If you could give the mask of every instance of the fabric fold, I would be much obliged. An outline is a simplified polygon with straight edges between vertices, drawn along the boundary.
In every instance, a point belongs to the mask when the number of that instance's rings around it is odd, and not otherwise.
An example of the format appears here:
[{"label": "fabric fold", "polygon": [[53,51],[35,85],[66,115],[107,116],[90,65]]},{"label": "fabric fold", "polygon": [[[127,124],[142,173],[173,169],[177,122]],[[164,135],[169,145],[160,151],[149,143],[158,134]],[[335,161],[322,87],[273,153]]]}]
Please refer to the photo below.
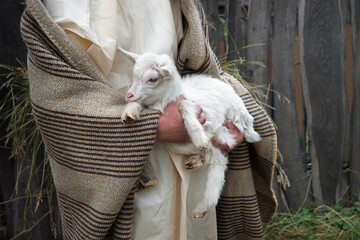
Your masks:
[{"label": "fabric fold", "polygon": [[[120,119],[124,104],[124,100],[119,95],[109,84],[93,61],[80,49],[73,45],[59,26],[53,23],[39,1],[29,1],[21,21],[21,30],[24,41],[28,48],[28,69],[32,107],[36,122],[41,132],[50,163],[59,201],[59,205],[63,227],[62,227],[64,239],[103,239],[108,233],[111,228],[115,230],[117,226],[132,226],[132,217],[133,195],[144,166],[155,140],[159,112],[151,110],[146,110],[142,112],[140,120],[131,126],[123,124]],[[114,237],[123,238],[130,238],[131,228],[127,227],[120,231],[113,231]]]},{"label": "fabric fold", "polygon": [[[132,125],[124,125],[120,120],[120,115],[126,102],[112,87],[93,59],[82,49],[76,46],[62,29],[55,24],[40,0],[27,0],[27,7],[21,21],[21,32],[28,49],[28,68],[33,112],[43,137],[47,154],[50,160],[53,176],[57,191],[64,239],[102,239],[109,235],[113,238],[130,239],[133,217],[134,195],[139,183],[144,186],[155,184],[157,180],[152,167],[147,160],[154,145],[159,113],[148,109],[142,112],[141,119]],[[238,81],[222,71],[214,54],[209,46],[205,17],[200,3],[195,0],[180,0],[181,10],[184,17],[184,34],[178,48],[177,66],[181,74],[194,73],[204,73],[218,77],[232,86],[241,97],[255,121],[254,126],[263,139],[259,142],[254,144],[243,143],[231,153],[224,189],[216,210],[218,239],[263,239],[265,229],[272,219],[276,209],[276,201],[271,187],[277,149],[276,131],[270,119],[265,112]]]}]

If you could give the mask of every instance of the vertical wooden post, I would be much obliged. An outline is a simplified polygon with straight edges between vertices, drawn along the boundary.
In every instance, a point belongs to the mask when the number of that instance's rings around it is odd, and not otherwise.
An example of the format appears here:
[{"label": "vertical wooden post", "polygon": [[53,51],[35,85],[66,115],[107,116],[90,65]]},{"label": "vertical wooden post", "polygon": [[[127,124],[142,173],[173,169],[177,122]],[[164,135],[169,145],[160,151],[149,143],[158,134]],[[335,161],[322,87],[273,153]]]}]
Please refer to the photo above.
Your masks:
[{"label": "vertical wooden post", "polygon": [[[350,118],[350,114],[353,94],[352,93],[353,86],[352,85],[352,70],[353,66],[352,51],[351,41],[350,20],[350,5],[349,1],[338,1],[339,8],[342,20],[342,26],[343,30],[342,32],[344,41],[343,42],[343,51],[344,55],[343,57],[345,66],[344,71],[345,76],[345,96],[348,103],[347,106],[348,106],[349,116]],[[351,154],[350,150],[351,146],[350,120],[348,121],[349,126],[345,129],[345,135],[348,136],[344,141],[344,145],[348,147],[343,149],[342,164],[341,169],[342,167],[341,175],[340,179],[336,188],[336,198],[337,202],[341,202],[346,203],[350,200],[350,175],[348,170],[349,168]]]},{"label": "vertical wooden post", "polygon": [[209,38],[210,44],[213,50],[217,56],[219,56],[220,50],[219,42],[220,38],[219,31],[221,32],[222,30],[218,18],[219,13],[218,10],[218,0],[201,0],[201,2],[203,6],[206,17],[206,18],[208,25]]},{"label": "vertical wooden post", "polygon": [[[306,69],[304,63],[304,36],[303,32],[305,23],[305,0],[299,0],[298,15],[298,30],[300,50],[300,56],[301,76],[303,88],[307,86],[307,81],[308,81],[306,73]],[[318,205],[322,203],[323,198],[320,180],[318,159],[316,149],[312,144],[309,148],[310,148],[311,159],[312,169],[312,193],[315,201]],[[306,112],[311,112],[311,105],[309,101],[309,95],[308,97],[309,91],[303,90],[304,101],[306,108]],[[306,134],[309,140],[313,138],[313,133],[310,128],[306,130],[308,134]],[[311,118],[307,116],[307,125],[310,126],[312,125]]]},{"label": "vertical wooden post", "polygon": [[344,40],[344,26],[340,8],[340,0],[317,1],[311,0],[300,0],[299,11],[301,12],[299,19],[299,34],[301,41],[301,57],[304,98],[307,114],[307,128],[309,132],[312,162],[313,192],[314,196],[328,204],[332,204],[336,202],[336,188],[340,180],[342,167],[342,163],[345,153],[349,151],[348,140],[349,114],[345,83]]},{"label": "vertical wooden post", "polygon": [[350,167],[352,179],[351,184],[352,190],[352,194],[356,193],[356,191],[360,189],[360,15],[358,14],[360,10],[360,2],[357,0],[351,0],[352,20],[352,27],[354,59],[353,80],[354,93],[353,97],[352,114],[352,159]]},{"label": "vertical wooden post", "polygon": [[303,206],[308,207],[310,203],[307,192],[307,188],[310,178],[306,176],[306,171],[301,150],[301,147],[295,96],[296,89],[295,62],[295,39],[297,31],[296,19],[297,11],[297,1],[277,0],[274,6],[274,29],[273,52],[273,62],[274,66],[272,79],[273,83],[273,89],[287,98],[290,101],[286,101],[284,98],[274,97],[274,108],[275,106],[274,117],[275,123],[278,129],[278,143],[279,149],[284,159],[283,167],[286,171],[291,185],[286,191],[286,195],[289,202],[289,207],[296,210]]},{"label": "vertical wooden post", "polygon": [[234,60],[240,57],[244,57],[242,49],[244,42],[246,45],[246,30],[248,15],[248,6],[249,0],[228,0],[228,25],[230,37],[229,41],[229,47],[228,60]]},{"label": "vertical wooden post", "polygon": [[269,67],[269,39],[271,35],[272,29],[272,23],[271,14],[273,6],[272,5],[272,1],[252,0],[249,8],[249,12],[247,32],[247,45],[258,44],[264,44],[261,46],[256,46],[250,47],[246,49],[246,59],[250,61],[259,61],[265,64],[266,68],[260,67],[254,65],[250,66],[252,70],[252,77],[248,80],[251,82],[260,85],[268,86],[269,84],[268,65]]}]

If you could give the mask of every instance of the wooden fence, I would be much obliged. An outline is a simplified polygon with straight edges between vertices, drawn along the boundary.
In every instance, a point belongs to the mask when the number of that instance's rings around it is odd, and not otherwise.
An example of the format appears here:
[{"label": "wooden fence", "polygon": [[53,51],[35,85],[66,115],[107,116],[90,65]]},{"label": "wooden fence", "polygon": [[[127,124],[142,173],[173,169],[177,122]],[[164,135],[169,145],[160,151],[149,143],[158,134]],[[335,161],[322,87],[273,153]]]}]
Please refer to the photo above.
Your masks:
[{"label": "wooden fence", "polygon": [[[333,204],[341,200],[346,203],[360,187],[360,25],[360,7],[360,1],[356,0],[227,0],[202,0],[210,25],[211,43],[219,55],[226,55],[229,61],[241,56],[248,61],[262,61],[266,67],[252,65],[242,68],[244,75],[250,83],[271,88],[271,92],[264,91],[267,97],[262,100],[277,110],[268,109],[278,128],[279,149],[282,157],[278,162],[287,175],[291,185],[285,189],[275,178],[273,185],[279,202],[278,212],[286,212],[289,207],[296,210],[303,206],[308,207],[311,201]],[[9,159],[10,149],[0,147],[0,239],[15,235],[22,231],[22,223],[25,201],[23,193],[26,186],[28,167],[19,180],[18,194],[13,194],[17,173],[17,162]],[[4,0],[0,12],[0,62],[11,65],[17,65],[16,58],[24,62],[26,58],[26,50],[19,33],[19,22],[24,6],[13,0]],[[28,216],[31,230],[27,231],[34,239],[51,239],[56,232],[60,235],[58,211],[56,207],[50,219],[46,197],[37,211]],[[38,187],[37,181],[41,175],[35,177],[33,186]],[[3,126],[0,130],[1,137],[6,133]],[[219,16],[226,21],[219,22]],[[277,168],[276,175],[281,176]]]},{"label": "wooden fence", "polygon": [[[290,187],[285,187],[277,181],[282,176],[279,167],[275,173],[278,178],[273,183],[279,205],[278,212],[285,212],[289,209],[297,210],[302,207],[308,207],[312,200],[318,204],[334,204],[338,202],[348,202],[360,187],[360,70],[360,2],[355,0],[328,0],[324,1],[312,0],[246,0],[208,1],[202,0],[209,23],[211,42],[219,55],[226,55],[228,61],[241,57],[248,61],[262,61],[266,67],[254,65],[246,67],[243,72],[248,82],[265,88],[263,101],[275,109],[267,109],[277,126],[279,155],[278,163],[285,172],[290,183]],[[218,21],[218,15],[227,21],[224,37],[224,26]]]}]

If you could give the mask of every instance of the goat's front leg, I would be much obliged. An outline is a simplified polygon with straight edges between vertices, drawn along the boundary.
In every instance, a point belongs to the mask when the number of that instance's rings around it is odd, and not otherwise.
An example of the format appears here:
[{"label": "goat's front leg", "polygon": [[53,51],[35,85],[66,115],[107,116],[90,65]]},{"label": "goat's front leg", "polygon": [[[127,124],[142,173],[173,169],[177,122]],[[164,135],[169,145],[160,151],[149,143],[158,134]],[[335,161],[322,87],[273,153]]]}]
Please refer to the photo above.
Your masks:
[{"label": "goat's front leg", "polygon": [[124,123],[128,124],[132,123],[138,119],[139,119],[140,115],[140,111],[141,112],[143,108],[140,104],[135,102],[131,102],[126,105],[124,111],[122,112],[121,119]]},{"label": "goat's front leg", "polygon": [[210,143],[210,139],[206,134],[201,124],[198,120],[197,116],[197,112],[195,103],[192,102],[187,100],[183,100],[179,105],[179,109],[182,114],[184,121],[185,126],[190,137],[193,143],[196,147],[196,148],[200,150],[204,150],[208,148]]}]

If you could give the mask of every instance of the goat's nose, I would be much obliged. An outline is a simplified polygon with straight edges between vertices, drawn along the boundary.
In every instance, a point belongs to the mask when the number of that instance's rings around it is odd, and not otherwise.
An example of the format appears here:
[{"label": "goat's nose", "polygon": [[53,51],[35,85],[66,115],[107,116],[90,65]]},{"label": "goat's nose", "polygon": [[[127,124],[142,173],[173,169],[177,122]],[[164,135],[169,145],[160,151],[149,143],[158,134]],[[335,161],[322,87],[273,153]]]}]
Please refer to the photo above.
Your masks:
[{"label": "goat's nose", "polygon": [[133,93],[129,92],[128,91],[126,98],[128,100],[132,98],[134,96]]}]

